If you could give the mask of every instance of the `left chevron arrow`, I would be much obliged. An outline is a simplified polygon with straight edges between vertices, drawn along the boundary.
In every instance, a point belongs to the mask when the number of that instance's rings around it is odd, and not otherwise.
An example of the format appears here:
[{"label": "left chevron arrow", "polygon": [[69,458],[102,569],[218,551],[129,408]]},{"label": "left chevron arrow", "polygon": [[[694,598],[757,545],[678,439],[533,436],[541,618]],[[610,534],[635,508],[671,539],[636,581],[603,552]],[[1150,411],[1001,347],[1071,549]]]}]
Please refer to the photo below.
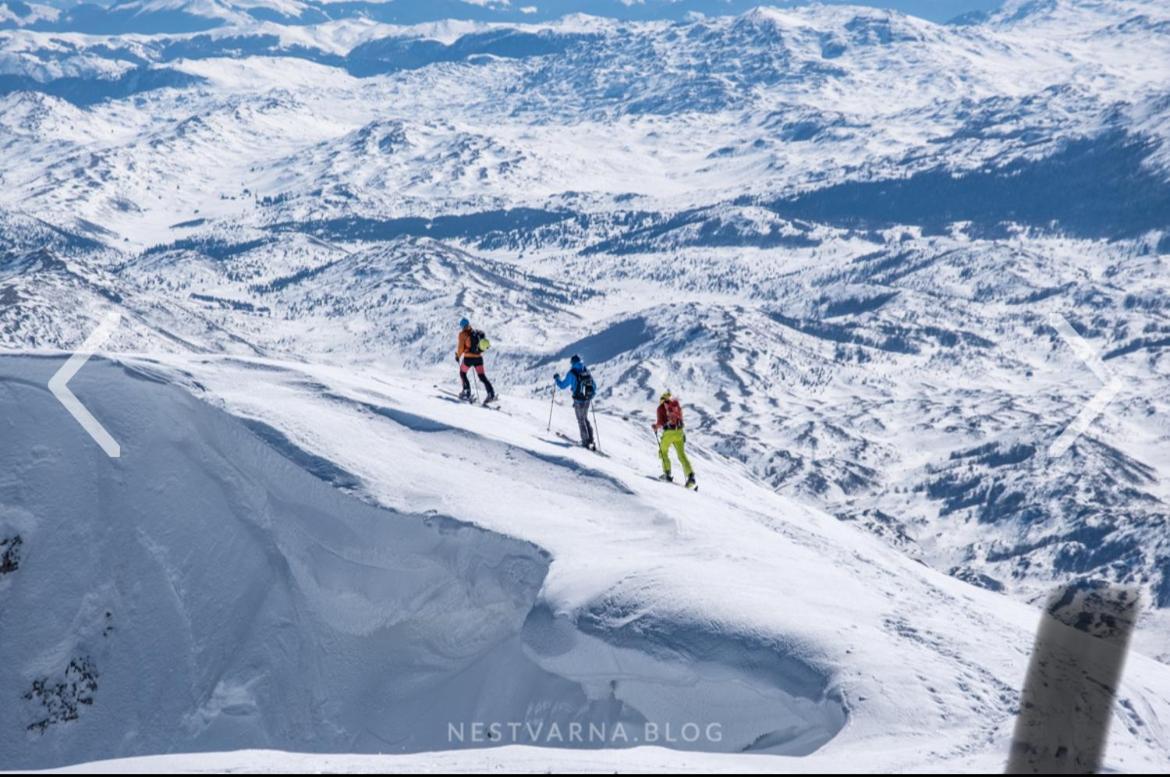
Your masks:
[{"label": "left chevron arrow", "polygon": [[101,322],[80,347],[53,376],[48,383],[48,389],[110,458],[119,458],[121,453],[119,444],[69,389],[67,385],[95,352],[111,335],[121,321],[120,312],[111,311]]}]

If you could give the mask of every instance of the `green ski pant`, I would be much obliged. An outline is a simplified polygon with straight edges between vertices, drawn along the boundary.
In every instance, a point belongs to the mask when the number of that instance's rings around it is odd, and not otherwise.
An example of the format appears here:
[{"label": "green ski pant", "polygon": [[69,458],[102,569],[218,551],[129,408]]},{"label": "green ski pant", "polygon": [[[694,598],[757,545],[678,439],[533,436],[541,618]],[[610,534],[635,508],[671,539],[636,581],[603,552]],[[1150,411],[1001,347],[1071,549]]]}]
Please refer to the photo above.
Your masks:
[{"label": "green ski pant", "polygon": [[685,475],[689,478],[694,471],[685,453],[684,447],[685,443],[685,431],[681,429],[665,429],[662,433],[659,447],[659,451],[664,473],[670,474],[671,470],[671,464],[668,453],[670,446],[674,447],[679,461],[682,465]]}]

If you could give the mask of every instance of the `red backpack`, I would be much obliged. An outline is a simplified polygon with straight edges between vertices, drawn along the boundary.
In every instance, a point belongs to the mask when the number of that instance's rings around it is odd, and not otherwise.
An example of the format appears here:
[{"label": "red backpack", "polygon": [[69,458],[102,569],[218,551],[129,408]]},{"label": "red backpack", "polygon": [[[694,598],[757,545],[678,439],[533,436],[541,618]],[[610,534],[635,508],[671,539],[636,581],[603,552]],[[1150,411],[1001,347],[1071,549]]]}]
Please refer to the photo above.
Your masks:
[{"label": "red backpack", "polygon": [[664,403],[664,409],[667,428],[683,428],[683,415],[681,406],[676,399],[670,399]]}]

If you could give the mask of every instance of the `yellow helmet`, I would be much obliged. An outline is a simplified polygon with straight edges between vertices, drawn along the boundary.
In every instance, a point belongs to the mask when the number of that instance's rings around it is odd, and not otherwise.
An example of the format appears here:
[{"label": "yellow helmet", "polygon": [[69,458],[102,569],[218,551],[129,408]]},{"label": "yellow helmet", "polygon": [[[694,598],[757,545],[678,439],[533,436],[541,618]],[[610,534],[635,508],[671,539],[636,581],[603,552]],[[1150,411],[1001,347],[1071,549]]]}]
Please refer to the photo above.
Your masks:
[{"label": "yellow helmet", "polygon": [[666,390],[661,394],[660,398],[660,402],[665,402],[672,398],[672,394],[670,390]]}]

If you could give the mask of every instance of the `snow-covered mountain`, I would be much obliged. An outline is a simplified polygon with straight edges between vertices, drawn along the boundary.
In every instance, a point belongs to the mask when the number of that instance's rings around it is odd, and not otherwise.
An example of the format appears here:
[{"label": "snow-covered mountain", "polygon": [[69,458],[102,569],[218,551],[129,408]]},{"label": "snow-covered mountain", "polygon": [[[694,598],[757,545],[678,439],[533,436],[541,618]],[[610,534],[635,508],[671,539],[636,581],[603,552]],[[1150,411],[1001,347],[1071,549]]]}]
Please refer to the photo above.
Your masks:
[{"label": "snow-covered mountain", "polygon": [[[336,639],[359,661],[379,648],[376,612],[360,627],[333,619],[369,605],[388,583],[333,567],[335,529],[314,517],[285,530],[254,517],[286,459],[363,500],[344,532],[362,532],[361,509],[393,510],[404,526],[431,510],[507,545],[501,534],[532,544],[537,578],[495,627],[515,641],[544,607],[593,638],[641,651],[592,619],[649,613],[705,644],[716,664],[757,637],[779,643],[817,683],[812,729],[736,730],[736,744],[757,736],[769,752],[819,751],[823,768],[847,768],[872,736],[893,755],[869,768],[910,768],[928,756],[908,731],[949,731],[930,755],[947,768],[998,768],[1027,648],[1028,613],[1058,582],[1102,578],[1139,587],[1149,604],[1136,635],[1138,684],[1114,728],[1132,768],[1164,760],[1170,592],[1165,348],[1170,344],[1170,9],[1155,0],[1037,0],[945,25],[877,9],[832,5],[645,20],[595,14],[499,16],[512,6],[416,19],[377,15],[360,3],[135,2],[99,9],[109,27],[43,8],[45,22],[0,32],[0,336],[13,386],[47,367],[26,353],[74,349],[111,308],[124,320],[106,348],[162,383],[142,386],[108,366],[94,397],[129,395],[186,429],[214,426],[194,450],[125,424],[126,448],[153,446],[161,474],[194,457],[203,483],[227,481],[233,446],[248,450],[248,497],[212,517],[182,514],[181,525],[240,534],[250,572],[220,581],[183,581],[187,564],[213,563],[214,545],[172,562],[186,536],[155,537],[129,505],[149,485],[137,471],[108,499],[126,539],[175,590],[166,603],[102,582],[120,612],[200,612],[231,584],[248,590],[263,623],[159,647],[166,661],[183,660],[161,728],[126,725],[131,696],[112,692],[72,722],[26,737],[32,699],[0,721],[17,767],[165,751],[165,732],[183,728],[182,749],[269,748],[374,752],[401,733],[413,751],[437,745],[404,722],[353,723],[381,715],[362,672],[319,664]],[[646,538],[654,553],[597,545],[657,531],[655,524],[591,522],[585,503],[612,497],[616,510],[671,515],[680,497],[641,481],[658,466],[647,426],[659,391],[669,386],[683,397],[705,472],[719,473],[675,535]],[[79,569],[45,630],[6,649],[4,689],[58,676],[85,655],[130,677],[133,661],[77,613],[82,580],[97,573],[64,553],[53,562]],[[577,352],[600,380],[599,415],[612,460],[600,465],[542,442],[550,379]],[[488,368],[512,414],[485,419],[432,398],[431,384],[453,384],[454,323],[467,314],[492,337]],[[1065,318],[1122,382],[1122,391],[1065,454],[1050,447],[1102,385],[1052,324]],[[0,493],[11,534],[65,543],[43,485],[15,486]],[[710,592],[711,580],[756,574],[765,595],[829,610],[816,628]],[[914,693],[890,701],[894,680],[857,681],[870,707],[841,700],[842,677],[881,677],[909,643],[927,652]],[[0,591],[0,615],[38,612],[52,569],[28,565]],[[8,390],[3,455],[16,467],[36,434],[13,408],[46,398],[19,387]],[[319,673],[288,715],[276,712],[287,674],[311,663]],[[94,467],[93,452],[64,454],[65,417],[44,469]],[[486,479],[503,506],[450,496],[462,476]],[[784,567],[795,551],[823,560],[823,580]],[[692,544],[725,560],[688,582]],[[872,655],[839,650],[850,623],[871,624],[850,643],[883,645]],[[305,642],[277,656],[261,645],[284,628]],[[555,697],[579,679],[538,660]],[[309,501],[340,499],[323,485],[291,474]],[[443,562],[434,579],[465,585],[464,569]],[[562,508],[563,521],[542,527],[542,499]],[[880,581],[883,601],[848,593]],[[779,534],[754,548],[760,525]],[[354,694],[322,697],[337,682]],[[99,529],[77,516],[83,538]]]}]

